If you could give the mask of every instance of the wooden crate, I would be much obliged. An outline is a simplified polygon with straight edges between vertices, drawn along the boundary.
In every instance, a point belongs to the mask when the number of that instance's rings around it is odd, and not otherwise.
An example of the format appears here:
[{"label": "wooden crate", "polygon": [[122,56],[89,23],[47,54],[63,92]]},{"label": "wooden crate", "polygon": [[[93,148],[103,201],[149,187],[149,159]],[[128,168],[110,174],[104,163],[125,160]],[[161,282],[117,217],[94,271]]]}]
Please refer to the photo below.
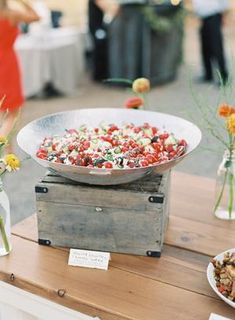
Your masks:
[{"label": "wooden crate", "polygon": [[152,256],[159,257],[161,252],[165,230],[167,226],[168,218],[168,196],[170,180],[170,172],[163,175],[152,175],[131,183],[113,186],[93,186],[79,183],[56,175],[48,174],[35,186],[38,223],[38,234],[39,244],[93,250]]}]

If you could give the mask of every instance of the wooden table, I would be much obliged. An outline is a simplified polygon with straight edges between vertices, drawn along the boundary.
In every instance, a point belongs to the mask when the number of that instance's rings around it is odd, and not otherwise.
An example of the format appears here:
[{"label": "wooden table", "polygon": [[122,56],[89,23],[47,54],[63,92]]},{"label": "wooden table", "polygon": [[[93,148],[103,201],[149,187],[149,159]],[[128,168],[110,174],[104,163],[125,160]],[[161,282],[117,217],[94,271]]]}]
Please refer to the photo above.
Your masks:
[{"label": "wooden table", "polygon": [[213,217],[212,212],[214,189],[214,181],[209,179],[180,173],[173,173],[172,180],[170,220],[162,255],[160,259],[136,256],[116,254],[111,255],[112,259],[108,271],[67,266],[68,250],[41,246],[37,244],[37,232],[35,215],[16,225],[13,229],[13,251],[9,256],[0,258],[0,279],[2,283],[6,283],[80,312],[87,315],[105,320],[139,319],[144,320],[159,319],[164,320],[177,319],[182,320],[201,319],[208,319],[211,311],[235,320],[235,309],[227,305],[214,294],[206,279],[206,268],[211,257],[225,250],[235,247],[235,222],[222,221]]}]

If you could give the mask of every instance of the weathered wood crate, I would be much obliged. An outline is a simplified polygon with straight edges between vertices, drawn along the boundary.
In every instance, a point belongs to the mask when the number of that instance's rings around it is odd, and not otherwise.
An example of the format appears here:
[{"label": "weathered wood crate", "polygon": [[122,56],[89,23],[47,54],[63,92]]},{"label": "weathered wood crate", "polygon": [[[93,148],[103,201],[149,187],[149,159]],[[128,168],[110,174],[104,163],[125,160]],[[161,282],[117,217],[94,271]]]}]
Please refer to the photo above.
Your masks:
[{"label": "weathered wood crate", "polygon": [[35,186],[38,223],[38,234],[39,244],[93,250],[152,256],[160,257],[164,235],[168,220],[168,196],[170,180],[170,172],[163,175],[152,175],[128,184],[112,186],[92,186],[78,183],[59,176],[48,174]]}]

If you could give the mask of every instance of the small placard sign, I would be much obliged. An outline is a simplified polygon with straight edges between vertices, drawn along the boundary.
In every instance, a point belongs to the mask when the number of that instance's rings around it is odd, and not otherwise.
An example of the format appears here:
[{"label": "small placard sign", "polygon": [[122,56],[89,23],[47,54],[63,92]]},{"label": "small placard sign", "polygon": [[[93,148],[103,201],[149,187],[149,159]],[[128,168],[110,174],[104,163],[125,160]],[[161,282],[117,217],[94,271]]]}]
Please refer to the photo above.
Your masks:
[{"label": "small placard sign", "polygon": [[226,318],[224,317],[213,313],[211,313],[209,320],[232,320],[228,318]]},{"label": "small placard sign", "polygon": [[86,250],[74,249],[70,249],[68,264],[72,266],[77,266],[91,268],[95,268],[100,269],[107,270],[110,258],[110,253],[106,252],[90,251]]}]

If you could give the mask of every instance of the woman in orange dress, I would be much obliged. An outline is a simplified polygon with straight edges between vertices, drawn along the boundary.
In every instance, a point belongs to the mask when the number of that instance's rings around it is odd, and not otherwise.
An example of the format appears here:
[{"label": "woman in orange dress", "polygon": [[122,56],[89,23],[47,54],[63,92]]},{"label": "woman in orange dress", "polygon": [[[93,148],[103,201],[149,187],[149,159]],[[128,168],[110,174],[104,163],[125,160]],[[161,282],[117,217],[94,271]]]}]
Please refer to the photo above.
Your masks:
[{"label": "woman in orange dress", "polygon": [[2,101],[0,112],[9,111],[8,115],[0,129],[1,135],[8,135],[14,125],[15,120],[24,101],[23,92],[22,92],[20,71],[16,54],[14,50],[14,43],[19,32],[18,28],[18,24],[22,22],[25,23],[30,23],[39,20],[39,17],[27,2],[18,0],[22,4],[23,10],[9,8],[7,0],[0,0],[0,101]]}]

